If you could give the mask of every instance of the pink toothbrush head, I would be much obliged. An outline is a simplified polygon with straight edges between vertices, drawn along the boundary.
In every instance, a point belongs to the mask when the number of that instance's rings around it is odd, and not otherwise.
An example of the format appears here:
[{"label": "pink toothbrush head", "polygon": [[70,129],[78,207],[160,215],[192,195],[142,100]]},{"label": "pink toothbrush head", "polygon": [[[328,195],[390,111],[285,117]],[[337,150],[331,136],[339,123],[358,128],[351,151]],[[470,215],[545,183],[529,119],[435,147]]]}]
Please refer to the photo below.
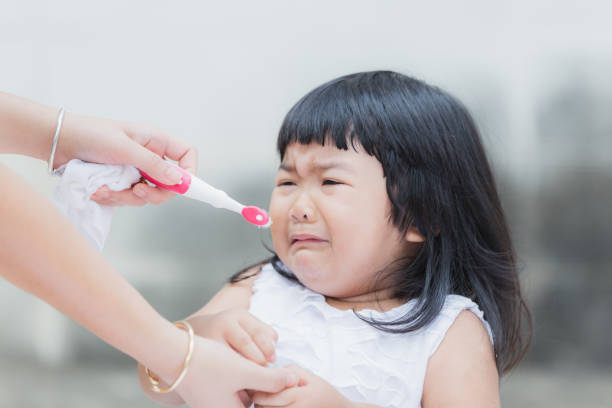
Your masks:
[{"label": "pink toothbrush head", "polygon": [[271,223],[269,216],[266,211],[259,208],[255,206],[245,206],[241,212],[243,216],[246,220],[252,224],[262,227],[268,227]]}]

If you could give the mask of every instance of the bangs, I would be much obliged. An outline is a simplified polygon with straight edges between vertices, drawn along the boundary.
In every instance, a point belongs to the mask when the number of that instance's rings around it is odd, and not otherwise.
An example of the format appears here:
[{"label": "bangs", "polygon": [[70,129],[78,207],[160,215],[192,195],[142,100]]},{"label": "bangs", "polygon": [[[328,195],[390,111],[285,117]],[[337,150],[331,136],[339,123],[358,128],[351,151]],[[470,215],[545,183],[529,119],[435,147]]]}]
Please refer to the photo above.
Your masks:
[{"label": "bangs", "polygon": [[335,79],[322,85],[310,92],[297,102],[287,114],[280,129],[277,144],[278,152],[282,161],[287,147],[292,143],[307,144],[316,143],[322,145],[329,143],[342,150],[348,150],[349,145],[356,150],[355,142],[359,143],[369,155],[374,155],[380,160],[378,156],[381,140],[376,141],[377,131],[376,97],[371,94],[373,87],[365,85],[377,73],[361,73],[349,75]]}]

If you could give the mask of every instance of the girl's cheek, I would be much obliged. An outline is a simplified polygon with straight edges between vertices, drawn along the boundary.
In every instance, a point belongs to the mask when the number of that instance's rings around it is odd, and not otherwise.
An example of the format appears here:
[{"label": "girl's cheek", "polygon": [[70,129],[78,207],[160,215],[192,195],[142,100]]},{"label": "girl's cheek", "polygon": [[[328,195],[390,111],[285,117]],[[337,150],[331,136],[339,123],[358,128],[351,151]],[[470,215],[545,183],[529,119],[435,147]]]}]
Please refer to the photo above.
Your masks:
[{"label": "girl's cheek", "polygon": [[[275,216],[277,218],[282,215],[283,201],[286,201],[286,198],[282,197],[279,193],[273,192],[271,196],[269,208],[269,215],[272,217],[273,221],[276,221]],[[279,220],[280,222],[280,217]]]}]

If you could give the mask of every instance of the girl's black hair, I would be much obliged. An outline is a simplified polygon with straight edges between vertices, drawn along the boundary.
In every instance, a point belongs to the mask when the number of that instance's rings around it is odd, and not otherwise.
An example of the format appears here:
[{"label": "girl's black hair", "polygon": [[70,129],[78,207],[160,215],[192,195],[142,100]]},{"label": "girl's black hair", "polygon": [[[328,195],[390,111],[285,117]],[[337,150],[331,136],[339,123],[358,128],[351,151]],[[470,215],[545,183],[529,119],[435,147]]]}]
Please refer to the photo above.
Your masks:
[{"label": "girl's black hair", "polygon": [[[403,300],[418,298],[417,307],[400,319],[389,322],[367,320],[371,325],[387,332],[404,333],[420,329],[432,321],[441,310],[448,294],[468,296],[480,306],[493,332],[496,363],[501,375],[513,368],[526,353],[532,331],[531,314],[521,293],[515,254],[494,179],[478,131],[470,114],[463,104],[443,90],[402,74],[388,71],[375,71],[347,75],[323,84],[300,99],[287,114],[279,132],[277,147],[282,160],[289,144],[332,143],[338,148],[346,150],[358,142],[368,154],[377,158],[382,165],[388,195],[392,205],[390,220],[404,234],[411,227],[416,227],[426,239],[415,258],[398,259],[382,277],[391,280],[397,298]],[[267,260],[285,277],[296,279],[276,255]],[[232,281],[240,280],[245,269],[233,276]]]}]

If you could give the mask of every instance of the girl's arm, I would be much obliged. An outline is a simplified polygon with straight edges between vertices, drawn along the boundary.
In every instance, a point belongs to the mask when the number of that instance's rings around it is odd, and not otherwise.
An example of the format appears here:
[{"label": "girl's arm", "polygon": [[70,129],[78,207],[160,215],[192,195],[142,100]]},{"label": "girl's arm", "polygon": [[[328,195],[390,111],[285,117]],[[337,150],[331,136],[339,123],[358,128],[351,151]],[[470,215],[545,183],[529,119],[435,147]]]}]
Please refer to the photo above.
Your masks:
[{"label": "girl's arm", "polygon": [[476,407],[488,407],[495,408],[500,407],[499,388],[499,379],[494,356],[493,348],[486,330],[480,320],[471,311],[463,311],[458,316],[447,332],[438,348],[429,360],[426,375],[422,400],[422,408],[437,407],[451,408]]},{"label": "girl's arm", "polygon": [[250,306],[250,299],[253,292],[253,286],[263,265],[257,265],[244,272],[241,276],[246,278],[235,283],[227,283],[206,305],[196,312],[191,315],[188,319],[201,315],[210,315],[233,309],[248,310]]}]

